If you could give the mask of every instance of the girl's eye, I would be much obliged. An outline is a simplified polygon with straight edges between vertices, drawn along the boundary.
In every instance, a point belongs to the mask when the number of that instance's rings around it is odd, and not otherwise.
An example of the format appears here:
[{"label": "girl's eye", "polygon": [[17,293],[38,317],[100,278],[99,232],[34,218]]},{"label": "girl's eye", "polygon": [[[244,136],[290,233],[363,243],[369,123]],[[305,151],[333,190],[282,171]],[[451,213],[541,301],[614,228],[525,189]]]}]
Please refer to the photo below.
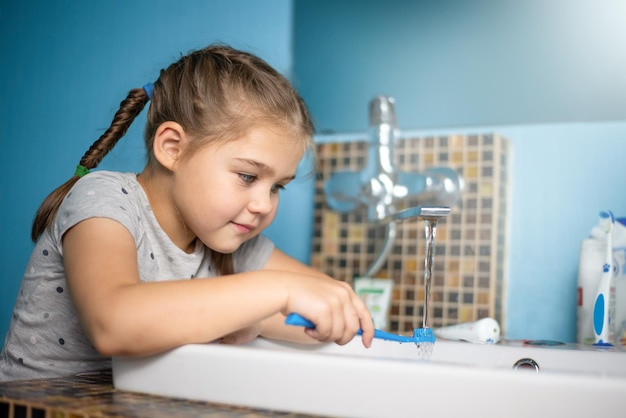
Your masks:
[{"label": "girl's eye", "polygon": [[255,181],[256,180],[256,176],[248,174],[243,173],[239,173],[239,176],[241,179],[245,184],[249,184]]},{"label": "girl's eye", "polygon": [[274,185],[271,191],[273,193],[278,193],[280,191],[285,190],[285,185],[279,184],[275,184],[277,185]]}]

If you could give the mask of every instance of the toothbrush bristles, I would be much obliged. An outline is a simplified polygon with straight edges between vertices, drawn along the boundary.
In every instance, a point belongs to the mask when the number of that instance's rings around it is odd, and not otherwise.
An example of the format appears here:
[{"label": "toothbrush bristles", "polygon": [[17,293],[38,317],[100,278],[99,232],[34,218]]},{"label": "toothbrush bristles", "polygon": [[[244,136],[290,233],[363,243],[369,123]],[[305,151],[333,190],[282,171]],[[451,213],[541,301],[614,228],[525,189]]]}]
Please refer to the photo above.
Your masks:
[{"label": "toothbrush bristles", "polygon": [[432,354],[435,342],[435,338],[433,330],[429,328],[425,327],[426,328],[418,328],[414,329],[414,336],[413,334],[418,351],[418,358],[421,360],[429,360]]},{"label": "toothbrush bristles", "polygon": [[414,333],[413,337],[415,338],[416,342],[416,343],[423,342],[427,342],[434,343],[435,341],[435,337],[432,329],[430,328],[416,328],[415,330],[414,328]]}]

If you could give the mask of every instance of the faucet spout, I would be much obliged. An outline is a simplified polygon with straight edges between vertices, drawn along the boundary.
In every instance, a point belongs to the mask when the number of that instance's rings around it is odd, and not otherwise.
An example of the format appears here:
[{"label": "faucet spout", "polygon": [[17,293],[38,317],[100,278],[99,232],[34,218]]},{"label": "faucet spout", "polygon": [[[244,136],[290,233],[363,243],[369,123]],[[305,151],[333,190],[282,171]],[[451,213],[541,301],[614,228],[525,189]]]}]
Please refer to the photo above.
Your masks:
[{"label": "faucet spout", "polygon": [[414,218],[430,220],[437,220],[445,217],[449,215],[451,208],[444,206],[418,206],[405,209],[394,214],[385,219],[388,221],[402,221],[412,219]]},{"label": "faucet spout", "polygon": [[[452,208],[445,206],[416,206],[399,211],[386,217],[383,221],[386,222],[386,235],[381,250],[376,258],[366,271],[364,277],[374,277],[377,272],[381,269],[393,247],[394,241],[397,235],[397,223],[415,218],[424,220],[427,227],[432,229],[436,224],[437,220],[448,216]],[[429,241],[432,247],[432,241]]]}]

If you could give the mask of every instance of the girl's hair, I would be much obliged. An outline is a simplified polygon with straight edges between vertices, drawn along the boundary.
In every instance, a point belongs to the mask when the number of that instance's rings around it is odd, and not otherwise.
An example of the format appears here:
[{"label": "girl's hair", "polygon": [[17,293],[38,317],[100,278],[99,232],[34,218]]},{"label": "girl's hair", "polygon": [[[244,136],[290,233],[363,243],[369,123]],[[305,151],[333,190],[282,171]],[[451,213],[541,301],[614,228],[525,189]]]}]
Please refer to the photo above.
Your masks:
[{"label": "girl's hair", "polygon": [[[153,154],[153,140],[157,129],[163,122],[172,121],[179,123],[193,140],[185,151],[186,155],[210,143],[235,139],[242,136],[251,128],[261,124],[270,125],[286,131],[303,144],[303,150],[313,150],[312,138],[314,127],[305,104],[288,80],[260,58],[224,45],[212,45],[206,48],[191,52],[160,72],[159,78],[154,82],[150,98],[145,88],[132,89],[120,105],[109,128],[93,144],[81,159],[79,165],[89,170],[95,168],[123,136],[136,117],[151,99],[144,136],[147,153],[147,165],[159,166]],[[76,175],[52,192],[39,207],[32,225],[31,238],[35,242],[46,229],[51,227],[61,202],[80,177]],[[223,274],[233,273],[232,255],[213,252],[213,264]]]}]

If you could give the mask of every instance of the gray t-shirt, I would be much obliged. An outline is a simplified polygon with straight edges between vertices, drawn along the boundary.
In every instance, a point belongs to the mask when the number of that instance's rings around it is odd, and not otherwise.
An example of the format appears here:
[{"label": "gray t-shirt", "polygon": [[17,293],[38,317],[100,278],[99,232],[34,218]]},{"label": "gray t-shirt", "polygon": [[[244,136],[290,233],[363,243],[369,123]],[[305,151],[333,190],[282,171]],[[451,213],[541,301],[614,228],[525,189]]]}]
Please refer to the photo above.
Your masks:
[{"label": "gray t-shirt", "polygon": [[[194,251],[189,254],[175,246],[159,225],[152,211],[147,198],[134,173],[97,171],[80,179],[65,198],[58,212],[52,229],[45,232],[37,242],[27,266],[14,308],[9,330],[0,357],[0,381],[64,376],[82,372],[110,368],[110,358],[101,356],[93,347],[82,328],[67,288],[63,262],[62,237],[68,229],[85,219],[96,217],[110,218],[124,225],[131,232],[136,244],[140,278],[142,282],[215,277],[211,263],[211,251],[198,240]],[[260,235],[241,245],[233,255],[235,272],[241,272],[263,268],[275,245],[269,239]]]}]

